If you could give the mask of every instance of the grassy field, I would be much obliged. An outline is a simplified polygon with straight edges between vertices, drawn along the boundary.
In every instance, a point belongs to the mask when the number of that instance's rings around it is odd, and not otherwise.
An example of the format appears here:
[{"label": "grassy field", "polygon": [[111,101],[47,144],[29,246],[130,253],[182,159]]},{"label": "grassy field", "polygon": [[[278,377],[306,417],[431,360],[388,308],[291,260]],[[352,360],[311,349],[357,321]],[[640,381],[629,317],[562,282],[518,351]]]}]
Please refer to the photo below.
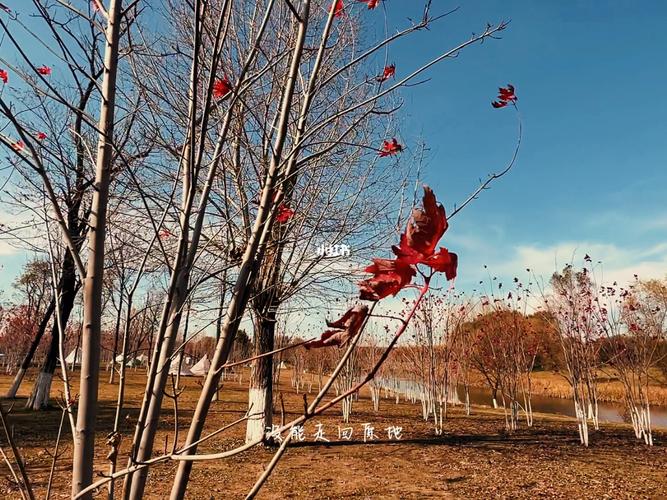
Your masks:
[{"label": "grassy field", "polygon": [[[565,378],[559,373],[551,371],[535,371],[532,375],[532,388],[533,394],[550,397],[568,399],[572,397],[571,387]],[[611,369],[598,374],[598,394],[601,401],[624,403],[624,391],[623,386],[616,375]],[[667,406],[667,382],[656,369],[652,374],[652,380],[649,391],[650,403],[654,405]],[[481,374],[475,374],[472,378],[473,384],[478,387],[487,387],[486,383]]]},{"label": "grassy field", "polygon": [[[477,407],[469,418],[456,408],[450,414],[444,435],[435,437],[430,426],[421,419],[419,405],[382,400],[379,413],[374,413],[369,400],[364,393],[354,407],[350,425],[354,430],[350,441],[339,439],[340,411],[333,410],[305,425],[305,440],[290,447],[260,494],[259,498],[535,498],[650,498],[667,497],[667,434],[657,431],[655,438],[656,446],[649,448],[635,440],[630,427],[625,425],[605,425],[601,431],[592,433],[590,448],[579,446],[574,422],[570,419],[537,414],[534,428],[522,428],[511,437],[504,434],[502,412]],[[61,411],[57,408],[37,413],[24,411],[23,404],[31,383],[27,380],[9,416],[15,439],[23,454],[38,498],[44,498]],[[233,459],[195,464],[187,498],[198,499],[243,498],[272,456],[272,449],[256,448]],[[211,431],[237,419],[246,411],[246,382],[228,381],[208,416],[207,429]],[[96,469],[100,475],[107,471],[105,435],[110,430],[116,387],[101,382]],[[144,383],[144,374],[138,371],[130,373],[127,408],[123,413],[121,455],[126,457]],[[68,498],[72,448],[70,431],[66,426],[55,474],[53,498]],[[151,469],[146,498],[167,498],[176,464],[168,463]],[[200,388],[197,379],[187,378],[181,399],[178,442],[182,442]],[[245,428],[241,425],[199,447],[201,452],[221,451],[242,443]],[[171,403],[167,400],[160,424],[158,452],[173,444],[175,423]],[[287,383],[282,387],[288,419],[298,415],[303,404],[302,395],[296,395]],[[0,498],[21,498],[5,464],[0,467]],[[374,426],[377,439],[364,443],[362,433],[364,422]],[[391,426],[402,427],[401,440],[389,439],[385,429]],[[315,442],[316,425],[320,423],[329,443]],[[0,376],[0,391],[5,392],[11,380],[9,376]],[[3,435],[0,440],[5,451],[9,452]],[[106,497],[105,490],[99,492],[99,498]]]}]

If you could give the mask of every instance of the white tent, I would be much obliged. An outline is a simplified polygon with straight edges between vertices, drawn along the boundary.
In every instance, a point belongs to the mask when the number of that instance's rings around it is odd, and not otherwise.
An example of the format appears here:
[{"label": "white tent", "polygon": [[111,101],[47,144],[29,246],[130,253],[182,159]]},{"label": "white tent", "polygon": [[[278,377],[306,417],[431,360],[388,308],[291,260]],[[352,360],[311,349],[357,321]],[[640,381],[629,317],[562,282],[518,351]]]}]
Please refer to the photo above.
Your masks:
[{"label": "white tent", "polygon": [[[128,357],[126,363],[125,361],[125,366],[130,367],[138,366],[141,365],[141,361],[137,358]],[[117,364],[123,364],[124,360],[123,354],[119,354],[121,355],[116,356],[115,360]]]},{"label": "white tent", "polygon": [[73,349],[65,359],[65,363],[70,366],[77,365],[81,365],[82,356],[81,353],[81,349],[75,349],[77,348]]},{"label": "white tent", "polygon": [[190,368],[191,375],[198,376],[205,377],[207,374],[211,365],[207,355],[204,355],[197,363]]},{"label": "white tent", "polygon": [[[178,362],[177,360],[173,360],[170,367],[169,374],[170,375],[177,375],[179,374],[178,367]],[[193,374],[189,368],[183,364],[180,371],[180,376],[193,376]]]}]

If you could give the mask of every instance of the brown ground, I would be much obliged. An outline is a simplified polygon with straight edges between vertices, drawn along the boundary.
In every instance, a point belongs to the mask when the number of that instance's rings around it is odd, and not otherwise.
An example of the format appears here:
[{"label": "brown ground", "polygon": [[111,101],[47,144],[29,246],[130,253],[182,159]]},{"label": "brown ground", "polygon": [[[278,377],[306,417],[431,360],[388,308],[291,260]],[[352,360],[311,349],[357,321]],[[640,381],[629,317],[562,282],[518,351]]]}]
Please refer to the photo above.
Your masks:
[{"label": "brown ground", "polygon": [[[476,408],[473,416],[467,417],[456,409],[451,412],[444,436],[434,437],[431,426],[421,420],[419,405],[382,400],[380,412],[375,415],[369,400],[363,397],[355,404],[351,424],[355,431],[351,442],[339,441],[337,426],[342,424],[339,411],[332,411],[305,426],[306,441],[289,449],[260,494],[260,498],[560,498],[667,498],[667,433],[655,432],[655,447],[649,448],[636,441],[628,425],[608,425],[591,436],[591,446],[587,449],[579,446],[573,420],[538,415],[533,429],[522,428],[513,436],[504,436],[502,414],[486,408]],[[243,498],[272,456],[272,450],[257,448],[228,460],[195,464],[187,498],[198,499],[223,499]],[[38,498],[44,497],[60,415],[60,409],[37,413],[25,412],[22,398],[16,402],[10,417],[15,439],[23,453]],[[208,430],[213,430],[238,418],[245,412],[245,384],[226,382],[220,402],[214,404],[207,423]],[[104,437],[109,430],[116,387],[103,382],[101,386],[101,398],[96,469],[101,472],[106,470]],[[68,498],[70,489],[71,436],[67,428],[60,448],[63,453],[57,464],[52,498]],[[123,432],[122,453],[127,453],[144,379],[142,372],[132,372],[129,387],[129,400]],[[169,463],[151,469],[147,498],[164,498],[168,496],[175,465]],[[181,443],[199,388],[197,379],[185,379],[186,390],[181,397]],[[212,440],[200,448],[200,452],[220,451],[241,443],[245,428],[239,426],[221,437]],[[173,441],[174,420],[171,402],[167,400],[157,441],[161,453],[167,435]],[[21,498],[5,464],[0,466],[0,498]],[[304,401],[286,384],[283,388],[289,418],[296,416]],[[372,423],[379,440],[364,444],[361,434],[362,423]],[[401,442],[388,441],[385,428],[390,425],[403,427]],[[316,423],[322,423],[325,435],[333,441],[329,444],[314,443]],[[0,391],[4,394],[10,382],[10,377],[0,376]],[[0,445],[9,453],[4,436],[0,436]],[[31,386],[28,381],[20,393],[24,397]]]}]

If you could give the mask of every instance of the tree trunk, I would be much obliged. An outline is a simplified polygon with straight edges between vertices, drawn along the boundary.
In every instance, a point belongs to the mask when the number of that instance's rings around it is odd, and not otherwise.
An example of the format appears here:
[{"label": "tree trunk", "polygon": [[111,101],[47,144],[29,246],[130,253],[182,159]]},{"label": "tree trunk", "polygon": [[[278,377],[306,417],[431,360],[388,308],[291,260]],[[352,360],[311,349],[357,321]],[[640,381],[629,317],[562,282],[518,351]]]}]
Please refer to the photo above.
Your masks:
[{"label": "tree trunk", "polygon": [[[224,313],[224,306],[226,294],[227,286],[227,270],[225,269],[223,273],[222,284],[219,303],[218,311],[216,321],[216,333],[215,340],[216,346],[220,340],[221,333],[222,329],[222,321]],[[219,387],[218,387],[213,397],[213,401],[217,401],[219,398]]]},{"label": "tree trunk", "polygon": [[[177,280],[174,295],[166,325],[160,325],[165,329],[161,342],[159,333],[156,342],[155,349],[159,354],[153,379],[148,381],[150,385],[148,399],[143,403],[146,405],[144,418],[137,430],[140,430],[136,453],[134,460],[138,462],[143,462],[151,458],[156,433],[159,426],[161,406],[171,363],[171,359],[182,316],[182,310],[186,299],[187,291],[188,275],[187,271],[182,271],[176,279]],[[144,468],[133,474],[128,474],[124,480],[124,499],[142,499],[149,468]]]},{"label": "tree trunk", "polygon": [[[263,437],[267,431],[271,429],[273,410],[272,398],[273,380],[273,359],[271,355],[254,360],[251,372],[249,388],[249,416],[246,428],[246,443],[252,442]],[[265,314],[258,314],[255,327],[254,350],[254,357],[274,350],[276,315],[275,308],[271,307]]]},{"label": "tree trunk", "polygon": [[[57,292],[59,296],[59,313],[52,325],[50,346],[40,371],[25,407],[34,410],[42,410],[48,408],[51,384],[59,356],[59,348],[60,334],[57,321],[60,320],[63,331],[67,325],[78,289],[76,281],[75,266],[71,252],[67,249],[63,260],[61,277]],[[64,364],[66,360],[60,360]]]},{"label": "tree trunk", "polygon": [[[113,158],[112,143],[113,139],[115,98],[119,48],[121,9],[122,0],[110,0],[109,4],[104,63],[105,70],[102,85],[102,100],[99,121],[99,132],[95,181],[89,221],[88,258],[84,290],[83,335],[82,342],[82,361],[80,378],[79,401],[76,423],[72,476],[72,492],[73,496],[92,483],[94,470],[95,426],[97,415],[101,328],[104,261],[104,247],[106,231],[106,219],[110,180]],[[92,499],[92,492],[82,496],[84,500]]]},{"label": "tree trunk", "polygon": [[46,311],[28,351],[25,356],[15,377],[13,382],[6,395],[6,398],[11,399],[15,398],[26,372],[30,366],[32,360],[55,309],[55,299],[51,299],[51,300]]},{"label": "tree trunk", "polygon": [[[114,339],[112,351],[111,364],[111,372],[109,378],[109,384],[113,384],[115,377],[116,369],[115,365],[116,361],[118,346],[120,330],[120,325],[122,313],[123,305],[123,287],[121,283],[120,290],[120,296],[119,305],[117,311],[114,332]],[[122,363],[123,365],[128,361],[123,357]]]}]

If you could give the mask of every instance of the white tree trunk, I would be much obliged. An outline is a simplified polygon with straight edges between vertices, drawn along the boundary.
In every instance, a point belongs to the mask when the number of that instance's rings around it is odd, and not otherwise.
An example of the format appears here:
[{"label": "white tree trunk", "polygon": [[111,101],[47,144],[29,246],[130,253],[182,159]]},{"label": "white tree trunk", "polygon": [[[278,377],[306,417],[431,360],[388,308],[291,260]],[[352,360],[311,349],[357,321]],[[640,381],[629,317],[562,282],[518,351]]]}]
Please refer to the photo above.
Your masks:
[{"label": "white tree trunk", "polygon": [[41,410],[47,407],[49,403],[50,390],[53,377],[52,373],[40,371],[37,380],[34,385],[33,390],[26,404],[26,408],[29,408],[33,410]]},{"label": "white tree trunk", "polygon": [[248,419],[246,429],[246,443],[250,443],[262,438],[271,429],[272,423],[272,412],[270,409],[272,404],[270,392],[267,387],[262,387],[258,388],[249,388],[249,400],[250,416]]}]

